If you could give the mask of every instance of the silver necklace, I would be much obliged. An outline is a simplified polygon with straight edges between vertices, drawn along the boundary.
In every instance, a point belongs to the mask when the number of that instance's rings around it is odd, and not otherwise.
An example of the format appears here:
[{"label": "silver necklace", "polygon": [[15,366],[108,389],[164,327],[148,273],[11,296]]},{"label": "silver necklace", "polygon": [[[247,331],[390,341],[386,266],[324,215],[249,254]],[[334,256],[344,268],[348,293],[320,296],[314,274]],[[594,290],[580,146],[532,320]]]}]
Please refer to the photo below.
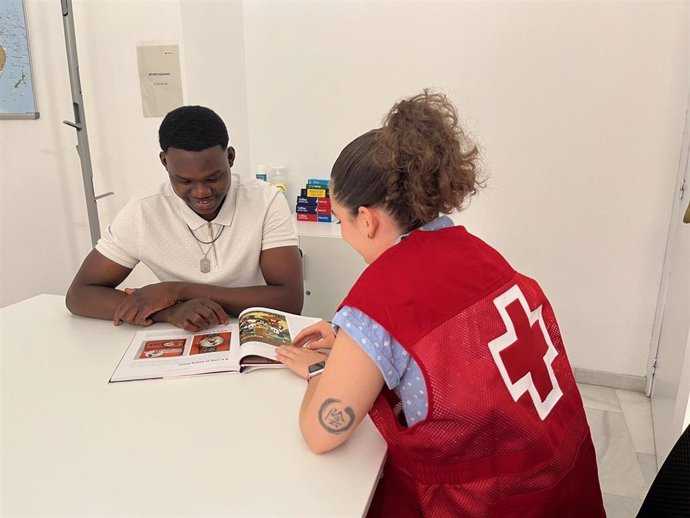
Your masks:
[{"label": "silver necklace", "polygon": [[[207,255],[214,246],[214,244],[222,234],[226,226],[221,226],[221,229],[214,239],[213,234],[213,228],[210,222],[208,222],[208,228],[211,239],[210,241],[204,241],[198,238],[192,229],[187,225],[188,229],[194,238],[203,256],[200,262],[200,269],[201,273],[209,273],[211,270],[211,262]],[[208,249],[204,252],[200,244],[205,244],[209,245]]]}]

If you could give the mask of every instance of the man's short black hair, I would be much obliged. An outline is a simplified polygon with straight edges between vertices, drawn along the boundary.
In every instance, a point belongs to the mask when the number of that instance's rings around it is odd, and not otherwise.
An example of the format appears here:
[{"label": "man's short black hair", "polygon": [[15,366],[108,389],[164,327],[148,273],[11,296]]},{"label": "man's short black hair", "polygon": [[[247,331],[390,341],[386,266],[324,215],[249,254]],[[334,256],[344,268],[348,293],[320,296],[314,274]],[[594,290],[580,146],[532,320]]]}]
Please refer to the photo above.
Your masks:
[{"label": "man's short black hair", "polygon": [[200,106],[182,106],[168,113],[163,120],[159,129],[159,141],[161,149],[165,152],[171,147],[189,151],[201,151],[219,145],[223,150],[227,149],[229,140],[227,129],[221,118],[211,109]]}]

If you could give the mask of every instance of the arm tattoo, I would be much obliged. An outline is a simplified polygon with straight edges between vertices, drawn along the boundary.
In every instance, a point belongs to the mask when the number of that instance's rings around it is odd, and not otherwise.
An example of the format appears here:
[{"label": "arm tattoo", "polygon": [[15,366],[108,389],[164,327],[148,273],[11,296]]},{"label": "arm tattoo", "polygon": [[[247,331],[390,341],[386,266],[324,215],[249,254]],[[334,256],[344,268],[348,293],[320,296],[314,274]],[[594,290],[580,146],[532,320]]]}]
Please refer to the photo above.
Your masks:
[{"label": "arm tattoo", "polygon": [[335,399],[326,399],[320,407],[318,416],[320,425],[329,433],[338,434],[348,430],[353,424],[355,419],[355,415],[351,407],[347,406],[343,407],[341,400]]}]

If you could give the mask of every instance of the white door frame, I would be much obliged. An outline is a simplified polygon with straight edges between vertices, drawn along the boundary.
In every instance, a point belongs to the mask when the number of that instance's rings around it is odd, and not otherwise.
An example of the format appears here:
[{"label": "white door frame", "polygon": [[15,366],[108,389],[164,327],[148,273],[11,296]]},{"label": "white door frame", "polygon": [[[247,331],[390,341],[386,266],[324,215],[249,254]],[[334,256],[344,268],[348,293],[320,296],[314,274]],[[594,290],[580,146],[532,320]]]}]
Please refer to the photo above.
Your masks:
[{"label": "white door frame", "polygon": [[654,376],[659,349],[662,323],[667,295],[672,253],[685,207],[681,205],[684,195],[690,188],[688,171],[690,154],[690,94],[686,108],[685,121],[681,152],[679,156],[679,160],[676,183],[673,195],[673,201],[662,270],[661,280],[654,320],[647,367],[647,376],[645,394],[651,396],[654,380]]}]

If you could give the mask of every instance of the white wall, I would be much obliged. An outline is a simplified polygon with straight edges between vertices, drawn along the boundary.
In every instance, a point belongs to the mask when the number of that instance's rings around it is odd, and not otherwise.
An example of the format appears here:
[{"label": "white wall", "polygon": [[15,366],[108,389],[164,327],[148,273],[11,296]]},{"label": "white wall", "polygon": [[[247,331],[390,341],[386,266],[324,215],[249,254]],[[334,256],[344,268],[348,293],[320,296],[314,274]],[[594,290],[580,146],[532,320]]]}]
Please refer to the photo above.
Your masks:
[{"label": "white wall", "polygon": [[[489,186],[458,220],[499,248],[520,270],[539,279],[555,304],[574,366],[644,376],[681,136],[683,107],[688,88],[688,2],[585,3],[541,2],[358,2],[350,1],[74,0],[83,89],[93,158],[96,192],[114,190],[117,195],[100,201],[102,227],[132,195],[166,178],[158,162],[156,132],[161,119],[142,118],[136,70],[136,43],[143,41],[181,41],[183,48],[185,102],[211,105],[227,120],[238,155],[236,171],[246,174],[262,162],[283,161],[288,167],[293,189],[310,176],[327,176],[335,156],[349,140],[379,123],[393,101],[429,86],[443,88],[459,107],[469,130],[478,137],[490,176]],[[0,306],[43,292],[63,293],[90,246],[74,131],[59,122],[72,117],[59,3],[47,0],[26,0],[40,121],[3,121],[0,126],[2,184]]]},{"label": "white wall", "polygon": [[232,171],[249,177],[250,147],[248,126],[243,17],[243,9],[242,2],[238,0],[222,1],[214,0],[181,0],[182,18],[188,92],[187,104],[201,104],[212,108],[222,117],[228,126],[231,142],[236,150],[236,160]]},{"label": "white wall", "polygon": [[[113,190],[116,194],[99,201],[101,228],[105,228],[117,212],[132,196],[165,180],[166,175],[158,159],[157,130],[162,118],[144,118],[142,114],[136,60],[136,46],[140,43],[173,42],[182,45],[183,88],[186,103],[207,105],[215,109],[229,125],[232,143],[238,150],[237,171],[247,171],[249,157],[241,2],[219,2],[195,0],[73,0],[82,87],[91,152],[96,194]],[[2,240],[0,270],[0,307],[40,293],[63,294],[91,246],[74,130],[60,123],[65,119],[73,119],[60,4],[50,0],[26,0],[37,105],[42,117],[37,121],[4,121],[0,124],[1,168],[2,172],[0,234]],[[137,275],[128,281],[135,285],[152,279],[146,268],[138,268]]]},{"label": "white wall", "polygon": [[78,157],[74,148],[76,141],[73,129],[61,124],[62,119],[73,119],[65,53],[60,4],[50,0],[28,0],[26,5],[36,99],[40,119],[33,121],[0,121],[0,305],[6,305],[41,292],[64,293],[66,280],[73,275],[75,265],[89,241],[88,229],[85,225],[86,213]]},{"label": "white wall", "polygon": [[[103,229],[134,192],[153,188],[167,177],[159,161],[157,132],[161,118],[143,118],[138,77],[136,47],[139,42],[180,42],[182,38],[182,26],[179,0],[159,0],[155,1],[121,0],[113,1],[73,0],[81,79],[93,164],[95,193],[114,191],[116,195],[99,200],[99,211]],[[186,74],[183,68],[183,90],[187,90],[184,81]]]},{"label": "white wall", "polygon": [[678,394],[676,404],[677,408],[675,409],[676,419],[672,424],[681,431],[690,426],[690,333],[688,333],[685,349],[686,353],[684,359],[680,377],[679,379]]},{"label": "white wall", "polygon": [[181,44],[184,99],[185,104],[202,104],[213,108],[228,124],[232,142],[238,149],[236,169],[240,171],[248,168],[249,145],[248,140],[242,16],[242,4],[238,2],[221,2],[210,0],[128,0],[106,1],[82,0],[75,3],[80,65],[95,173],[96,192],[114,190],[118,196],[103,199],[98,206],[105,225],[132,195],[159,184],[168,177],[159,161],[158,128],[163,118],[146,118],[142,116],[135,47],[140,43],[172,42]]},{"label": "white wall", "polygon": [[478,137],[490,175],[489,186],[458,219],[500,249],[519,270],[538,279],[551,298],[561,324],[572,363],[578,367],[644,376],[682,135],[683,111],[688,90],[688,3],[538,2],[293,2],[245,1],[245,36],[252,164],[283,160],[290,169],[293,188],[310,176],[326,176],[337,154],[350,139],[377,125],[394,100],[429,87],[441,87],[457,104],[469,130]]}]

